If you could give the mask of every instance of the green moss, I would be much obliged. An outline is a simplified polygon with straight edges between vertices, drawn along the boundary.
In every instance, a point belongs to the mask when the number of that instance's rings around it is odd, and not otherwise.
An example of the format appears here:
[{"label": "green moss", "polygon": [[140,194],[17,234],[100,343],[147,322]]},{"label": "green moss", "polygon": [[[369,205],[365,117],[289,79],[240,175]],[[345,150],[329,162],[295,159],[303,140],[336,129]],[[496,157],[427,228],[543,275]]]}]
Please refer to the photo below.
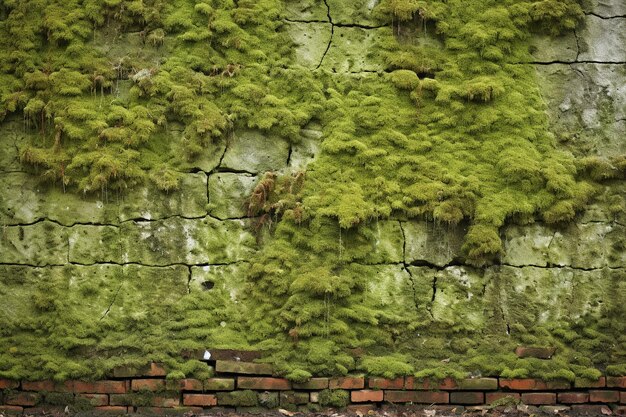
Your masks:
[{"label": "green moss", "polygon": [[323,407],[328,407],[328,406],[341,408],[345,407],[349,404],[350,400],[350,395],[348,391],[337,389],[331,390],[327,389],[319,392],[319,404]]},{"label": "green moss", "polygon": [[[0,309],[7,326],[0,330],[0,377],[54,378],[103,377],[115,366],[161,360],[172,370],[168,378],[207,377],[213,373],[206,363],[179,358],[182,349],[263,347],[279,372],[298,382],[315,375],[342,375],[356,369],[388,377],[410,374],[439,378],[476,373],[559,379],[590,375],[596,365],[621,373],[625,340],[613,337],[623,333],[623,276],[602,276],[616,289],[598,315],[584,313],[568,322],[535,323],[543,307],[533,302],[532,287],[511,297],[514,282],[505,273],[480,281],[490,306],[458,302],[458,316],[438,314],[434,294],[452,301],[477,295],[449,277],[409,275],[399,294],[410,293],[407,306],[389,306],[373,296],[372,253],[377,237],[373,226],[378,220],[419,219],[445,226],[467,226],[462,261],[475,266],[488,266],[504,253],[499,230],[509,221],[560,223],[572,220],[596,191],[595,182],[624,178],[624,158],[575,160],[555,146],[532,67],[516,64],[529,61],[529,33],[540,30],[556,33],[573,29],[583,13],[573,0],[437,1],[381,0],[374,13],[381,26],[375,58],[384,64],[384,74],[340,74],[299,68],[281,19],[286,5],[277,0],[97,2],[27,0],[4,2],[0,7],[0,119],[23,117],[29,144],[20,149],[21,162],[39,176],[65,190],[107,194],[109,189],[127,193],[148,180],[165,192],[175,193],[182,173],[208,152],[218,152],[235,130],[251,129],[296,142],[303,127],[313,120],[322,127],[321,153],[305,172],[262,175],[246,206],[263,247],[247,269],[231,274],[246,277],[246,296],[234,303],[226,287],[203,292],[190,286],[187,267],[171,267],[167,272],[109,265],[89,274],[74,266],[27,271],[12,268],[1,283],[3,294],[22,294],[24,314],[18,318]],[[557,346],[559,355],[549,363],[517,358],[512,352],[519,343]],[[163,247],[185,247],[182,233],[150,241],[155,259]],[[624,211],[623,199],[616,195],[608,202],[615,216]],[[246,394],[232,405],[256,406],[256,397]],[[209,242],[206,251],[223,254],[225,242]],[[344,393],[327,391],[328,401],[341,403]],[[160,294],[157,300],[139,298],[146,294]],[[616,348],[603,349],[613,339]]]}]

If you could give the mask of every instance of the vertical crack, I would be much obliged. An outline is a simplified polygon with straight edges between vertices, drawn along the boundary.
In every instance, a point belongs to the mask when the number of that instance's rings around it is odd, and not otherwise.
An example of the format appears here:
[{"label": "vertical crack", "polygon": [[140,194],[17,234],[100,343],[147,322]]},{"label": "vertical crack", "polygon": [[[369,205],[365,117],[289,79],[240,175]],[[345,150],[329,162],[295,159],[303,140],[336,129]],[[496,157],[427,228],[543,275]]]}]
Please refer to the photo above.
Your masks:
[{"label": "vertical crack", "polygon": [[291,143],[289,145],[289,149],[286,164],[286,166],[289,167],[291,160],[293,149],[293,147]]},{"label": "vertical crack", "polygon": [[119,293],[122,287],[122,284],[120,284],[111,302],[105,312],[100,319],[101,320],[102,320],[107,316],[116,300]]},{"label": "vertical crack", "polygon": [[187,291],[189,295],[191,292],[192,271],[192,267],[189,265],[187,265],[188,270],[188,274]]},{"label": "vertical crack", "polygon": [[413,299],[415,307],[417,313],[419,313],[419,303],[417,295],[417,292],[415,284],[415,279],[412,273],[409,268],[409,266],[406,261],[406,237],[404,229],[402,223],[402,221],[398,221],[402,235],[403,240],[402,255],[402,261],[403,269],[408,273],[412,291],[413,295]]},{"label": "vertical crack", "polygon": [[334,23],[331,16],[330,7],[327,0],[324,0],[324,4],[326,5],[327,9],[327,14],[328,20],[331,25],[331,33],[329,41],[326,49],[319,63],[315,69],[313,70],[316,70],[320,68],[332,44],[334,33],[335,24]]},{"label": "vertical crack", "polygon": [[575,62],[578,62],[579,57],[580,53],[580,46],[579,37],[577,32],[575,28],[573,31],[576,41],[577,53],[575,58]]}]

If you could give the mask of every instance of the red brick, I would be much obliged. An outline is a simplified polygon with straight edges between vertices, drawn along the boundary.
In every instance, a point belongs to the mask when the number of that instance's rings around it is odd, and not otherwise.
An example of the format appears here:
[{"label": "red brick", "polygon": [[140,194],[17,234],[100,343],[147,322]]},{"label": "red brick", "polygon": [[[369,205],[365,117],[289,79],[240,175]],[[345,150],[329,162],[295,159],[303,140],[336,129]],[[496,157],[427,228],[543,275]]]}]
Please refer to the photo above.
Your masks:
[{"label": "red brick", "polygon": [[583,405],[572,405],[572,410],[579,414],[584,414],[597,416],[604,415],[611,415],[611,409],[604,405],[595,405],[585,404]]},{"label": "red brick", "polygon": [[240,389],[265,390],[291,390],[291,383],[286,379],[280,378],[258,377],[239,377],[237,381],[237,388]]},{"label": "red brick", "polygon": [[347,408],[347,412],[353,414],[369,415],[370,411],[374,412],[377,408],[377,406],[373,404],[359,404],[357,405],[348,405]]},{"label": "red brick", "polygon": [[146,372],[145,376],[154,377],[164,377],[167,375],[167,371],[164,365],[158,363],[152,362],[150,365],[148,372]]},{"label": "red brick", "polygon": [[392,391],[388,390],[384,392],[384,400],[388,402],[395,403],[399,403],[412,402],[416,401],[416,392],[412,391]]},{"label": "red brick", "polygon": [[6,379],[0,379],[0,389],[14,389],[18,387],[19,385],[19,381],[15,381]]},{"label": "red brick", "polygon": [[124,406],[102,406],[100,407],[95,407],[94,410],[96,411],[108,413],[114,414],[112,413],[122,413],[126,414],[129,410],[129,408]]},{"label": "red brick", "polygon": [[183,406],[199,406],[203,407],[216,406],[217,404],[217,399],[216,395],[208,394],[183,394]]},{"label": "red brick", "polygon": [[453,390],[458,389],[458,384],[454,379],[450,378],[446,378],[442,381],[432,380],[427,378],[425,379],[417,379],[414,377],[406,377],[405,382],[405,389],[410,390],[429,390],[433,389],[446,390]]},{"label": "red brick", "polygon": [[312,378],[308,381],[303,383],[293,383],[293,388],[296,389],[319,390],[327,389],[329,385],[329,378]]},{"label": "red brick", "polygon": [[626,415],[626,406],[618,406],[613,409],[614,414],[619,415]]},{"label": "red brick", "polygon": [[23,407],[19,406],[1,405],[0,406],[0,414],[1,412],[16,413],[20,413],[20,415],[23,411]]},{"label": "red brick", "polygon": [[524,404],[533,405],[552,405],[556,404],[556,393],[523,393],[521,399]]},{"label": "red brick", "polygon": [[329,389],[363,389],[365,386],[365,377],[342,377],[340,378],[331,378],[329,382]]},{"label": "red brick", "polygon": [[385,389],[395,389],[400,390],[404,388],[404,378],[402,377],[393,379],[377,378],[368,378],[368,388]]},{"label": "red brick", "polygon": [[47,380],[42,381],[23,381],[21,388],[24,391],[42,391],[53,392],[58,391],[55,389],[57,385],[54,381]]},{"label": "red brick", "polygon": [[204,389],[203,382],[199,380],[195,379],[180,379],[182,380],[170,381],[166,381],[166,386],[168,390],[191,391],[203,391]]},{"label": "red brick", "polygon": [[607,377],[606,379],[607,385],[605,386],[612,388],[619,388],[626,389],[626,376],[622,377]]},{"label": "red brick", "polygon": [[580,378],[576,378],[574,383],[574,387],[577,388],[602,388],[606,387],[606,379],[605,377],[601,377],[597,380],[592,380]]},{"label": "red brick", "polygon": [[626,392],[621,392],[620,395],[620,403],[622,404],[626,404]]},{"label": "red brick", "polygon": [[454,392],[450,393],[450,403],[455,404],[484,404],[485,400],[484,392],[474,392],[466,391],[464,392]]},{"label": "red brick", "polygon": [[107,393],[118,394],[127,393],[127,385],[125,381],[98,381],[94,382],[74,381],[70,381],[67,383],[74,393],[101,393],[105,394]]},{"label": "red brick", "polygon": [[365,402],[379,402],[383,401],[384,394],[382,390],[361,390],[357,391],[351,391],[351,401],[356,403]]},{"label": "red brick", "polygon": [[40,398],[39,394],[35,393],[27,392],[15,392],[5,398],[5,402],[7,405],[26,406],[35,406],[39,402]]},{"label": "red brick", "polygon": [[498,380],[495,378],[469,378],[457,381],[458,388],[462,390],[498,390]]},{"label": "red brick", "polygon": [[80,394],[76,395],[80,398],[83,398],[89,400],[90,404],[93,406],[104,406],[109,405],[109,396],[105,394]]},{"label": "red brick", "polygon": [[164,396],[156,396],[152,398],[151,403],[152,406],[157,407],[171,408],[180,406],[180,400],[178,397]]},{"label": "red brick", "polygon": [[165,388],[165,380],[159,379],[134,379],[131,383],[131,387],[132,391],[149,391],[154,392],[163,391]]},{"label": "red brick", "polygon": [[511,398],[517,401],[519,401],[521,397],[522,396],[518,393],[496,392],[490,392],[486,393],[486,403],[489,404],[504,398]]},{"label": "red brick", "polygon": [[565,392],[561,393],[558,393],[557,397],[559,403],[568,404],[578,404],[587,403],[589,400],[589,394],[581,392]]},{"label": "red brick", "polygon": [[620,393],[618,391],[598,390],[589,390],[589,401],[591,402],[614,403],[619,402],[620,397]]},{"label": "red brick", "polygon": [[502,388],[507,388],[513,390],[525,391],[536,390],[548,390],[567,389],[571,389],[571,384],[566,381],[544,381],[537,379],[499,379],[499,386]]}]

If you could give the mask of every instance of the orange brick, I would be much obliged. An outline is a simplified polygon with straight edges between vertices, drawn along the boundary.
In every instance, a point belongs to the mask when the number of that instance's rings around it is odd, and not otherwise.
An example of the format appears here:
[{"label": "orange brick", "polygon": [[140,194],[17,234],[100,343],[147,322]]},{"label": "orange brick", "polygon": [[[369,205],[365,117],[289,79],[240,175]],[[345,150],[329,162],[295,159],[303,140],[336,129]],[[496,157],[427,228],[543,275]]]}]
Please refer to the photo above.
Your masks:
[{"label": "orange brick", "polygon": [[0,389],[14,389],[18,387],[19,385],[19,381],[15,381],[6,379],[0,379]]},{"label": "orange brick", "polygon": [[58,385],[53,381],[47,380],[42,381],[23,381],[21,389],[24,391],[44,391],[51,392],[58,391],[54,388]]},{"label": "orange brick", "polygon": [[402,377],[393,379],[377,378],[368,378],[368,388],[385,389],[393,389],[400,390],[404,388],[404,378]]},{"label": "orange brick", "polygon": [[128,407],[122,406],[103,406],[99,407],[95,407],[94,410],[102,412],[111,413],[122,413],[126,414],[129,410]]},{"label": "orange brick", "polygon": [[132,391],[149,391],[154,392],[163,391],[165,388],[165,380],[159,379],[133,379],[131,383],[131,387]]},{"label": "orange brick", "polygon": [[556,393],[522,393],[522,403],[530,405],[551,405],[556,404]]},{"label": "orange brick", "polygon": [[329,389],[363,389],[365,386],[365,377],[342,377],[340,378],[331,378],[329,382]]},{"label": "orange brick", "polygon": [[216,406],[217,404],[217,399],[216,395],[208,394],[183,394],[183,406],[199,406],[203,407]]},{"label": "orange brick", "polygon": [[576,404],[587,403],[589,400],[589,394],[580,392],[565,392],[559,393],[557,395],[558,402],[564,404]]},{"label": "orange brick", "polygon": [[0,412],[19,413],[21,414],[23,411],[23,407],[19,406],[1,405],[0,406]]},{"label": "orange brick", "polygon": [[291,390],[291,384],[289,380],[281,378],[259,377],[239,377],[237,381],[237,388],[240,389],[265,390]]},{"label": "orange brick", "polygon": [[382,390],[361,390],[357,391],[351,391],[351,401],[356,403],[365,402],[379,402],[383,401],[384,394]]},{"label": "orange brick", "polygon": [[618,391],[598,390],[589,390],[589,401],[591,402],[614,403],[619,402],[620,398],[620,394]]},{"label": "orange brick", "polygon": [[567,389],[571,389],[571,384],[566,381],[544,381],[537,379],[500,379],[499,384],[500,388],[507,388],[513,390],[525,391],[536,390],[548,390]]},{"label": "orange brick", "polygon": [[70,385],[74,393],[99,393],[108,394],[106,393],[118,394],[127,393],[127,386],[125,381],[98,381],[94,382],[76,381],[69,381],[68,384]]}]

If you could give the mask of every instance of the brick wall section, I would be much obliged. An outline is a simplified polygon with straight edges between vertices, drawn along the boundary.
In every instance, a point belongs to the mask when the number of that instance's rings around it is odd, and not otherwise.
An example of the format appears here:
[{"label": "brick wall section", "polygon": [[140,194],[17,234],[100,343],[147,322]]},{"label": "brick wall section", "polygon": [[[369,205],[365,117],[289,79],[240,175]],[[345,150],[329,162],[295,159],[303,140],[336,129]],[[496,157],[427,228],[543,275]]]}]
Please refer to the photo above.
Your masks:
[{"label": "brick wall section", "polygon": [[556,407],[560,409],[587,412],[600,412],[610,407],[616,415],[626,415],[626,377],[607,376],[594,380],[577,379],[573,381],[544,381],[536,379],[512,379],[489,377],[456,380],[449,378],[442,380],[420,379],[409,376],[390,379],[378,377],[350,376],[329,378],[319,377],[298,383],[274,376],[270,365],[224,360],[218,360],[215,367],[216,376],[206,379],[166,380],[167,370],[161,364],[150,364],[138,369],[116,368],[107,381],[14,381],[0,378],[0,413],[25,414],[56,407],[45,404],[47,394],[58,393],[67,399],[84,405],[86,400],[95,410],[122,413],[147,412],[166,414],[173,408],[197,414],[212,407],[276,406],[305,407],[309,402],[318,404],[322,390],[326,389],[346,391],[350,402],[348,408],[354,411],[374,410],[386,404],[418,404],[436,407],[450,407],[459,410],[500,402],[515,401],[530,405]]}]

